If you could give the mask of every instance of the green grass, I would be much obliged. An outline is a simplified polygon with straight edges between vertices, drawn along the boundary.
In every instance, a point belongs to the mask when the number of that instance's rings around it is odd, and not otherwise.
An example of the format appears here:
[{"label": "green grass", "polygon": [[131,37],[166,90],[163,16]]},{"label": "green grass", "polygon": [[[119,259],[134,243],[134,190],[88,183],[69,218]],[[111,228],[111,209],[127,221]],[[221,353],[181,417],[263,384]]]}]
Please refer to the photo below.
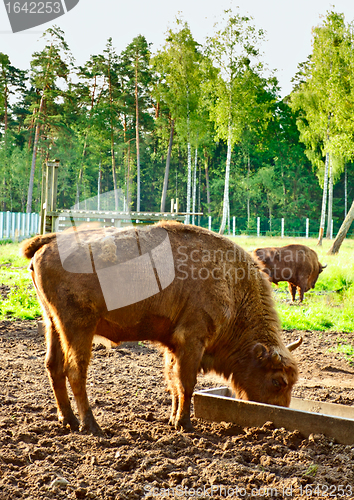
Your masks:
[{"label": "green grass", "polygon": [[11,288],[6,298],[0,295],[0,319],[33,319],[41,315],[40,309],[30,275],[27,269],[29,261],[19,256],[19,244],[15,243],[8,243],[0,246],[0,284]]},{"label": "green grass", "polygon": [[342,353],[350,364],[353,365],[354,363],[354,347],[350,344],[348,343],[346,339],[341,338],[337,338],[337,345],[336,349],[330,348],[329,351],[332,352],[337,352]]}]

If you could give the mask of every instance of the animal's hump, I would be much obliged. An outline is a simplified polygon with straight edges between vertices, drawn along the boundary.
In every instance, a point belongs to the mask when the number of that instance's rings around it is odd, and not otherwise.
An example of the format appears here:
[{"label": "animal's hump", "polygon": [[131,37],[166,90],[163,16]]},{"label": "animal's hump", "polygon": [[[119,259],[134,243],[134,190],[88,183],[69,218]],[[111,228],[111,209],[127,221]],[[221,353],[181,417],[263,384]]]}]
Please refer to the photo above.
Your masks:
[{"label": "animal's hump", "polygon": [[30,239],[23,242],[20,247],[20,255],[30,260],[40,248],[45,245],[49,243],[56,237],[56,233],[51,233],[44,235],[38,235]]}]

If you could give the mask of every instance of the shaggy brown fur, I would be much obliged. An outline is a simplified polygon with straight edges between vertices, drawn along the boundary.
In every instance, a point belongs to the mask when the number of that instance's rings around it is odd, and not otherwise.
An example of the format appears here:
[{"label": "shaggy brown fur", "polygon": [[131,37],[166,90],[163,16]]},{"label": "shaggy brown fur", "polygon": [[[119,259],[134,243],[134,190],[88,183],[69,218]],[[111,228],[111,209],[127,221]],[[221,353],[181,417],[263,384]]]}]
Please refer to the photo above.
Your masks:
[{"label": "shaggy brown fur", "polygon": [[309,289],[314,288],[319,275],[326,266],[322,266],[315,251],[306,246],[297,244],[292,244],[281,247],[271,247],[259,248],[253,251],[252,255],[262,270],[268,277],[269,281],[277,284],[281,281],[287,281],[292,300],[294,302],[297,289],[299,296],[299,302],[303,301],[304,295]]},{"label": "shaggy brown fur", "polygon": [[[235,392],[245,399],[286,406],[290,403],[291,391],[298,374],[294,358],[281,340],[279,321],[272,302],[270,286],[249,254],[229,240],[201,228],[174,223],[161,223],[139,229],[98,229],[80,232],[81,247],[89,247],[94,272],[88,273],[68,272],[63,268],[55,235],[38,236],[24,243],[21,253],[32,260],[32,277],[42,306],[46,327],[47,354],[46,365],[56,399],[59,420],[74,429],[80,426],[71,408],[66,387],[66,378],[70,383],[76,400],[82,428],[97,434],[100,430],[93,416],[86,393],[86,380],[93,336],[98,334],[114,342],[150,340],[162,344],[165,349],[165,375],[172,398],[171,423],[177,427],[191,428],[190,417],[191,398],[199,370],[213,371],[229,379]],[[161,243],[161,231],[167,235],[172,249],[175,273],[172,283],[154,295],[139,302],[112,310],[107,309],[96,270],[136,257],[137,240],[139,252],[144,254]],[[64,268],[79,269],[82,259],[81,249],[68,256]],[[72,245],[72,236],[65,236],[68,246]]]}]

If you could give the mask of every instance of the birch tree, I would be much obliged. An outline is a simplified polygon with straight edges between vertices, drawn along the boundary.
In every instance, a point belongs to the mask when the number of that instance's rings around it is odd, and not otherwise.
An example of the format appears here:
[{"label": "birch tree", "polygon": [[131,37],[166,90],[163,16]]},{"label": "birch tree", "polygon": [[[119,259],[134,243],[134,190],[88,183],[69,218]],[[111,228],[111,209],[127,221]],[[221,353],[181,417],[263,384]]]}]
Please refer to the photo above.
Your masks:
[{"label": "birch tree", "polygon": [[[200,93],[201,75],[199,65],[202,59],[200,48],[194,39],[187,23],[177,19],[177,29],[168,31],[164,48],[157,53],[152,62],[160,83],[156,84],[155,93],[157,100],[161,100],[169,107],[174,128],[179,137],[185,139],[187,146],[187,170],[186,223],[190,223],[192,174],[192,159],[191,148],[192,134],[196,135],[197,112]],[[167,180],[163,188],[167,190]],[[167,197],[164,192],[162,198]]]},{"label": "birch tree", "polygon": [[229,216],[230,209],[229,202],[229,192],[231,157],[234,144],[240,140],[243,129],[253,105],[255,95],[252,87],[249,83],[254,73],[259,73],[264,69],[259,60],[260,53],[258,46],[265,36],[263,30],[258,30],[251,24],[253,18],[237,14],[232,16],[231,11],[227,10],[221,27],[217,25],[216,34],[207,40],[207,53],[219,71],[219,77],[208,89],[210,97],[210,114],[215,126],[217,139],[221,139],[227,143],[227,152],[224,187],[222,221],[219,232],[223,234],[225,230]]},{"label": "birch tree", "polygon": [[[353,55],[352,42],[350,32],[345,24],[344,15],[329,11],[324,21],[320,26],[313,28],[313,51],[307,62],[302,65],[302,69],[298,75],[300,81],[290,97],[293,109],[299,113],[297,122],[300,133],[300,138],[306,146],[306,153],[317,171],[323,190],[320,226],[319,230],[318,245],[321,245],[324,234],[328,189],[328,183],[332,184],[334,177],[331,167],[333,156],[346,158],[352,154],[348,145],[346,127],[353,134],[353,120],[348,118],[347,103],[352,91],[349,81],[350,69],[350,60]],[[328,223],[331,223],[332,204],[330,205]],[[329,201],[332,203],[331,189]]]}]

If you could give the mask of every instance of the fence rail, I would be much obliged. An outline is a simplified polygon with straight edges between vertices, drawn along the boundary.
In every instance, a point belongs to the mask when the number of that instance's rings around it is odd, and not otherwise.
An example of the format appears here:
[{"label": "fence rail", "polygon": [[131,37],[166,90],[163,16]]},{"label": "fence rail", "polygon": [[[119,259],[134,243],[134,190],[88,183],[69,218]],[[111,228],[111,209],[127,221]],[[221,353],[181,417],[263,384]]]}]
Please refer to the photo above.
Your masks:
[{"label": "fence rail", "polygon": [[[227,227],[224,234],[233,236],[242,235],[259,236],[302,237],[306,238],[318,236],[319,228],[319,220],[314,220],[307,218],[290,219],[282,218],[277,218],[269,219],[261,217],[253,217],[248,221],[246,217],[240,217],[230,216],[230,227]],[[196,217],[196,224],[214,231],[218,233],[221,223],[221,217],[204,216],[200,217]],[[335,237],[343,221],[339,219],[332,219],[331,232],[331,238]],[[347,235],[352,236],[354,231]]]},{"label": "fence rail", "polygon": [[[318,237],[319,221],[306,218],[292,219],[269,219],[258,217],[253,217],[248,221],[246,218],[230,216],[230,227],[226,229],[225,234],[234,235],[271,236],[312,237]],[[8,239],[15,240],[20,240],[36,234],[40,232],[40,215],[36,213],[26,214],[27,213],[0,212],[0,240]],[[195,224],[218,232],[221,224],[221,217],[210,217],[197,215],[195,218]],[[341,225],[342,221],[338,219],[332,219],[332,237],[335,237]],[[60,220],[57,230],[61,231],[67,226],[60,216]],[[105,222],[114,225],[114,220],[109,217]],[[349,237],[354,237],[354,228],[346,235]],[[87,222],[91,217],[85,218]],[[97,220],[97,216],[95,218],[91,220]]]},{"label": "fence rail", "polygon": [[11,240],[20,240],[29,237],[38,233],[39,229],[39,222],[40,218],[39,214],[35,213],[18,213],[12,212],[6,211],[8,212],[0,212],[0,240],[8,239]]}]

